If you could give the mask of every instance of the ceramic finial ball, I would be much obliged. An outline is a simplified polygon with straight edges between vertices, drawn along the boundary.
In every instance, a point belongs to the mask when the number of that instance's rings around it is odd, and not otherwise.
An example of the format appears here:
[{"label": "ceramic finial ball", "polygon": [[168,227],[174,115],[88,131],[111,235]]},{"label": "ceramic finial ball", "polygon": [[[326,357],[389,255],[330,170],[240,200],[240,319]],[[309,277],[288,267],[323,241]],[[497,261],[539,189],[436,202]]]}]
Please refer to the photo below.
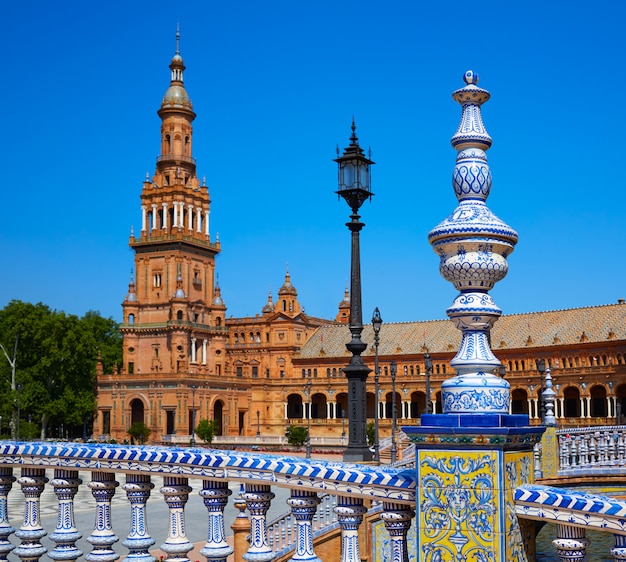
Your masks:
[{"label": "ceramic finial ball", "polygon": [[479,75],[473,71],[471,70],[467,70],[464,75],[463,79],[466,84],[472,84],[476,85],[478,83],[479,79]]}]

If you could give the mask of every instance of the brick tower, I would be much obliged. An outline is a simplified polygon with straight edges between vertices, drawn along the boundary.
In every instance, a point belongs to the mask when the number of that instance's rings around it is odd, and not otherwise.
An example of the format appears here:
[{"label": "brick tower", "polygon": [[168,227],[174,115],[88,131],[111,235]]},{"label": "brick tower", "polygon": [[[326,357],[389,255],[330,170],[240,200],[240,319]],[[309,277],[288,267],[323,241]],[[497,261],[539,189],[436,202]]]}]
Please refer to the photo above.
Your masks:
[{"label": "brick tower", "polygon": [[158,112],[161,122],[161,148],[153,178],[144,180],[141,195],[141,230],[131,233],[129,246],[135,251],[135,274],[123,305],[123,365],[121,373],[99,378],[98,391],[99,428],[102,434],[119,439],[128,438],[127,430],[133,422],[142,421],[152,430],[150,441],[192,435],[191,427],[203,417],[222,419],[213,412],[202,411],[208,404],[209,380],[219,378],[224,370],[226,340],[225,311],[215,273],[215,258],[220,250],[219,241],[212,241],[209,230],[210,200],[207,184],[198,180],[195,160],[192,156],[192,123],[196,115],[183,82],[184,63],[179,51],[180,35],[177,30],[176,51],[170,65],[171,81]]}]

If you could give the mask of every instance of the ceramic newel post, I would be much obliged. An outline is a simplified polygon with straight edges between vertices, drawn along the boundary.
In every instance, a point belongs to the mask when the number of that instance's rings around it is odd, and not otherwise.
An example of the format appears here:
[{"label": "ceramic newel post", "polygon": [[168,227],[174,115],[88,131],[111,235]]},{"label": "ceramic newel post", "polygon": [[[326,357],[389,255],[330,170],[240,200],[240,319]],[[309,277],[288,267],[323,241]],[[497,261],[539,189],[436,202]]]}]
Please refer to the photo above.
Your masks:
[{"label": "ceramic newel post", "polygon": [[451,215],[429,233],[429,241],[440,257],[440,273],[461,292],[446,313],[462,333],[462,341],[459,351],[451,363],[457,375],[442,384],[443,413],[509,414],[510,386],[506,380],[496,375],[501,362],[492,353],[489,342],[489,331],[502,313],[488,293],[498,281],[504,278],[508,271],[507,257],[513,250],[518,238],[517,232],[493,214],[486,204],[492,180],[486,152],[490,148],[492,141],[482,122],[481,105],[490,98],[489,92],[477,86],[478,75],[469,70],[464,74],[465,87],[453,92],[453,98],[463,107],[460,126],[450,142],[458,152],[453,175],[453,187],[459,204]]},{"label": "ceramic newel post", "polygon": [[464,76],[465,86],[452,94],[462,108],[461,123],[452,138],[452,145],[457,152],[453,175],[453,186],[458,204],[452,213],[429,233],[429,241],[440,258],[440,273],[457,288],[458,294],[446,313],[462,334],[460,348],[450,363],[456,374],[442,383],[443,413],[422,413],[419,426],[407,426],[402,428],[416,447],[416,477],[418,492],[416,503],[416,559],[429,562],[437,560],[512,562],[527,562],[534,559],[534,522],[517,518],[513,492],[516,488],[533,481],[533,448],[546,428],[529,425],[528,414],[510,414],[510,385],[499,373],[501,364],[490,348],[490,330],[502,313],[488,293],[506,275],[508,268],[507,259],[518,239],[517,233],[491,212],[486,203],[491,187],[491,174],[486,155],[492,141],[482,122],[481,107],[490,97],[490,93],[478,86],[478,75],[468,70]]}]

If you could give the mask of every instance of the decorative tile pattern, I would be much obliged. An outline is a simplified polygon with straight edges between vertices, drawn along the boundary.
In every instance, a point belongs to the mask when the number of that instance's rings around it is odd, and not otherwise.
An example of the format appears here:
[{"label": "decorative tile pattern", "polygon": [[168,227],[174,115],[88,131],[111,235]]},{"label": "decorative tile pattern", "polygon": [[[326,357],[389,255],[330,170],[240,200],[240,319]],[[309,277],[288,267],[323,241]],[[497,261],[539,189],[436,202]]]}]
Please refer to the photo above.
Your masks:
[{"label": "decorative tile pattern", "polygon": [[0,466],[25,466],[123,472],[138,471],[165,474],[272,484],[293,488],[305,486],[308,490],[408,503],[415,502],[415,479],[413,471],[388,467],[369,466],[269,455],[261,455],[247,452],[221,451],[206,449],[189,449],[93,444],[19,443],[4,441],[0,443]]},{"label": "decorative tile pattern", "polygon": [[498,529],[497,519],[501,501],[497,487],[497,452],[466,451],[420,451],[417,462],[420,487],[420,498],[417,515],[420,559],[433,560],[495,560],[496,550],[495,542]]}]

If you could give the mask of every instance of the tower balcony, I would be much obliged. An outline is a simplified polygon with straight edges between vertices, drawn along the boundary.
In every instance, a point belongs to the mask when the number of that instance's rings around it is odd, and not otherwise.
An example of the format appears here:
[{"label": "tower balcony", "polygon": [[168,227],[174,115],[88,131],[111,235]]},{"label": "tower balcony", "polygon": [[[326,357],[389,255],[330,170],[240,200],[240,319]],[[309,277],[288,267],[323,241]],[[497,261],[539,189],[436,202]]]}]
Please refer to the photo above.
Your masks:
[{"label": "tower balcony", "polygon": [[[216,252],[220,252],[221,244],[219,241],[212,242],[209,236],[200,233],[186,234],[184,232],[189,232],[188,229],[173,227],[170,232],[163,234],[163,230],[156,230],[148,232],[144,231],[139,238],[131,235],[129,243],[131,247],[136,248],[157,244],[161,245],[169,243],[184,243],[202,247]],[[155,234],[157,231],[161,234]]]},{"label": "tower balcony", "polygon": [[167,163],[171,162],[176,163],[187,163],[195,166],[196,162],[195,158],[180,154],[168,153],[166,154],[162,154],[157,157],[157,164],[162,163]]}]

